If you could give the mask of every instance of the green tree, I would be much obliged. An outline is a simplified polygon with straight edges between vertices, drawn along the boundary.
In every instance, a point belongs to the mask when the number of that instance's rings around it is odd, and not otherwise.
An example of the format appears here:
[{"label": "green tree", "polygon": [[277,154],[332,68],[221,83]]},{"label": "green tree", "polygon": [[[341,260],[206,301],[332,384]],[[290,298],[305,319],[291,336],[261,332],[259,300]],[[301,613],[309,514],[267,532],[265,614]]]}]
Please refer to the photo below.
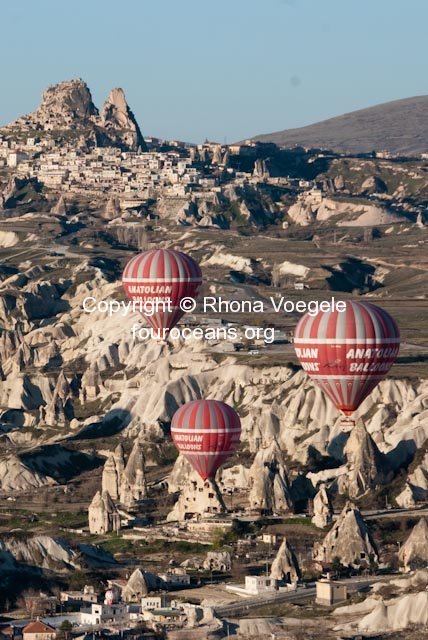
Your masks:
[{"label": "green tree", "polygon": [[61,631],[68,632],[72,630],[72,623],[67,619],[61,623],[60,628]]},{"label": "green tree", "polygon": [[61,623],[61,624],[59,628],[61,633],[65,639],[66,640],[70,637],[70,634],[72,630],[72,623],[67,619]]},{"label": "green tree", "polygon": [[341,560],[339,556],[335,556],[332,560],[332,570],[339,578],[341,574],[343,569],[343,564],[342,566]]}]

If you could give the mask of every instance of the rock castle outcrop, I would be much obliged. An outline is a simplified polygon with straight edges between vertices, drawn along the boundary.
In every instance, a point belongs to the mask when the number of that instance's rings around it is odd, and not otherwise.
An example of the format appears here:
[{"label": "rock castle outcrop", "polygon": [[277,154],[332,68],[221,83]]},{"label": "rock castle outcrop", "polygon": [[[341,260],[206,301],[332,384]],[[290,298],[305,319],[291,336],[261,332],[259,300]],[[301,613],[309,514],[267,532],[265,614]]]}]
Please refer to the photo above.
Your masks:
[{"label": "rock castle outcrop", "polygon": [[19,118],[4,129],[12,128],[31,131],[36,137],[38,130],[55,138],[69,139],[71,135],[75,134],[77,140],[84,146],[116,146],[125,151],[147,150],[143,136],[134,115],[127,104],[123,90],[119,88],[113,89],[110,93],[100,113],[93,102],[91,93],[85,82],[81,79],[73,79],[50,86],[44,91],[41,104],[37,110]]},{"label": "rock castle outcrop", "polygon": [[110,93],[104,105],[101,113],[100,122],[101,126],[114,138],[119,136],[119,132],[122,132],[118,142],[125,145],[131,149],[135,149],[146,150],[146,144],[134,115],[127,103],[123,89],[119,88],[114,88]]}]

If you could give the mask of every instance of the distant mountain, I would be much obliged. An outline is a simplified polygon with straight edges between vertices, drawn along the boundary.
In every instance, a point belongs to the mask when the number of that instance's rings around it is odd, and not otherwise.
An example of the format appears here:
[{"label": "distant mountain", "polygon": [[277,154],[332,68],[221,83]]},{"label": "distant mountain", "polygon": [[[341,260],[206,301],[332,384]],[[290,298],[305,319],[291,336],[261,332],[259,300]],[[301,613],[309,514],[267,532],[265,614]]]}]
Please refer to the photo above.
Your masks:
[{"label": "distant mountain", "polygon": [[414,154],[428,151],[428,96],[417,96],[409,98],[393,101],[349,113],[300,128],[290,129],[257,136],[253,139],[265,142],[274,142],[279,145],[288,147],[298,145],[317,148],[326,148],[336,151],[358,153],[385,150],[393,153]]}]

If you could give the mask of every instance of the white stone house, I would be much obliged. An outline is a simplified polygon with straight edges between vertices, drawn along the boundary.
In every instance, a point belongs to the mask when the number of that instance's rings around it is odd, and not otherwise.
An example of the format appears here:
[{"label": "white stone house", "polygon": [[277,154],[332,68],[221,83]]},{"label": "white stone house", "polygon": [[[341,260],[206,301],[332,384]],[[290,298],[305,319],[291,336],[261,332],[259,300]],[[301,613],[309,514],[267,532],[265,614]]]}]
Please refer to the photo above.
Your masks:
[{"label": "white stone house", "polygon": [[81,625],[97,625],[112,622],[125,622],[129,621],[130,617],[127,605],[122,603],[110,604],[103,603],[105,604],[92,604],[90,610],[81,610]]},{"label": "white stone house", "polygon": [[161,608],[162,604],[162,598],[159,596],[146,596],[148,597],[143,597],[141,600],[141,611],[157,609]]}]

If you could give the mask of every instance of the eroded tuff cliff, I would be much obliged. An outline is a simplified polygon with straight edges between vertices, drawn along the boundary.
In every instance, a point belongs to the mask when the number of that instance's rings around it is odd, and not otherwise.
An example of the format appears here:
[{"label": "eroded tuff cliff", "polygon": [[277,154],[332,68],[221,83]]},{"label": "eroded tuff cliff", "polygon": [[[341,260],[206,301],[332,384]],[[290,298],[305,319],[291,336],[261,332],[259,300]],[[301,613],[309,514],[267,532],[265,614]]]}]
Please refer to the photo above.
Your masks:
[{"label": "eroded tuff cliff", "polygon": [[[42,266],[25,266],[20,273],[5,274],[0,285],[0,316],[4,329],[0,337],[3,382],[0,386],[0,404],[3,408],[2,418],[8,442],[19,450],[12,459],[11,454],[0,456],[0,482],[3,490],[13,492],[15,483],[9,483],[11,469],[20,489],[25,490],[55,482],[55,474],[45,466],[36,469],[20,457],[19,446],[37,446],[53,435],[48,428],[57,425],[55,438],[61,439],[69,434],[104,434],[114,430],[121,438],[150,443],[167,441],[165,430],[177,408],[185,402],[203,397],[219,399],[239,408],[242,425],[242,441],[246,456],[235,478],[229,475],[228,482],[249,487],[251,508],[285,513],[293,508],[295,474],[290,477],[289,466],[315,469],[307,477],[312,487],[305,498],[312,498],[321,481],[329,487],[343,476],[354,479],[358,492],[375,485],[388,466],[396,472],[410,461],[427,439],[428,381],[415,379],[389,379],[382,381],[357,411],[366,428],[361,439],[347,433],[334,406],[302,371],[287,365],[258,367],[231,354],[218,359],[210,356],[210,345],[202,340],[187,341],[171,340],[168,345],[153,341],[143,342],[133,339],[132,326],[141,320],[137,313],[108,315],[99,311],[89,314],[81,311],[86,296],[94,296],[98,301],[121,296],[121,282],[113,279],[110,272],[79,255],[79,263],[70,269],[62,256],[52,262],[59,277],[49,279],[48,270]],[[108,491],[114,496],[121,494],[111,459],[105,471]],[[169,483],[179,488],[188,471],[177,462]],[[410,474],[413,482],[423,482],[424,469],[422,461]],[[67,411],[70,404],[78,410],[73,413]]]}]

